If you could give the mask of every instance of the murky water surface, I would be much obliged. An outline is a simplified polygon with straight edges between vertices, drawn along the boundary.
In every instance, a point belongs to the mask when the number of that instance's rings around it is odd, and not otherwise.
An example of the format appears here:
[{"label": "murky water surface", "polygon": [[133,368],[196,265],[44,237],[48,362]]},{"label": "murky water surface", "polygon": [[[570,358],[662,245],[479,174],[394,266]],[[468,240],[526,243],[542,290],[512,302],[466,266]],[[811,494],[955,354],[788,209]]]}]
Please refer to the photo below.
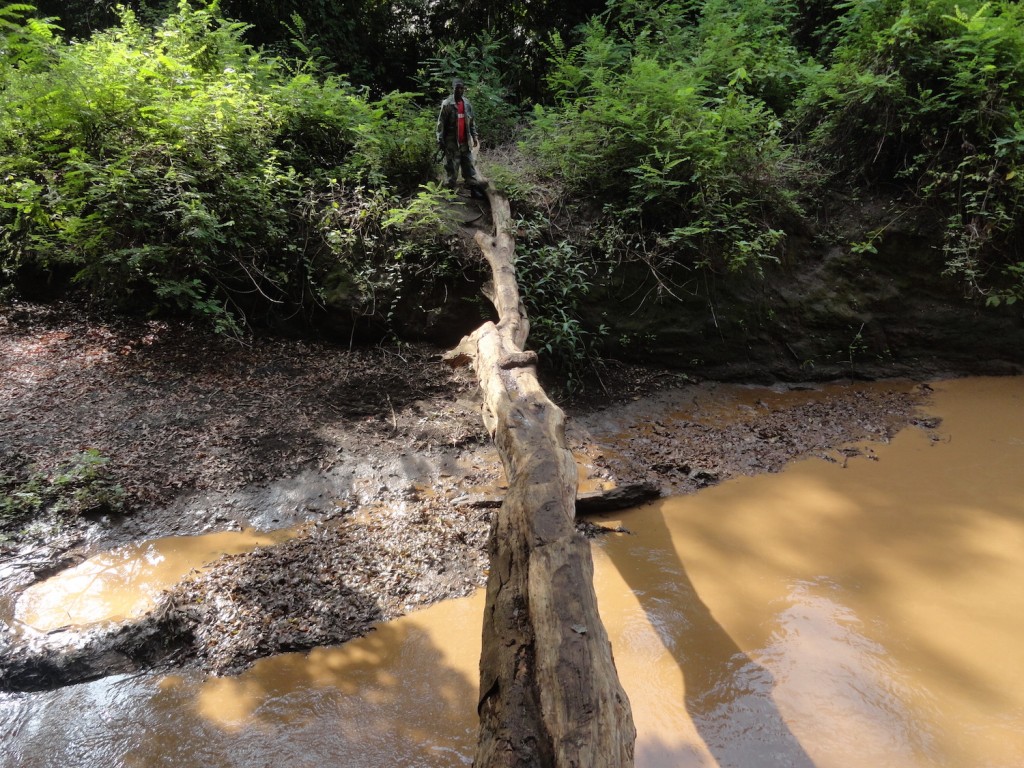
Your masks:
[{"label": "murky water surface", "polygon": [[214,533],[201,536],[177,536],[121,547],[98,555],[28,588],[17,600],[13,617],[0,616],[17,629],[30,629],[46,632],[65,627],[82,627],[102,622],[114,622],[140,616],[153,607],[155,599],[161,591],[174,585],[191,571],[202,567],[224,555],[237,554],[284,541],[296,535],[293,528],[266,533],[250,530]]},{"label": "murky water surface", "polygon": [[[734,480],[708,490],[621,514],[618,518],[633,534],[607,537],[595,544],[596,586],[623,682],[632,701],[638,731],[637,764],[643,768],[717,766],[854,766],[1011,768],[1024,765],[1024,483],[1024,379],[968,379],[936,384],[934,413],[944,419],[936,442],[923,429],[906,429],[888,445],[873,445],[877,461],[855,456],[845,465],[809,458],[777,474]],[[414,613],[344,647],[265,660],[237,679],[118,677],[43,694],[0,697],[3,766],[458,766],[471,764],[475,734],[476,673],[483,598],[479,595]]]}]

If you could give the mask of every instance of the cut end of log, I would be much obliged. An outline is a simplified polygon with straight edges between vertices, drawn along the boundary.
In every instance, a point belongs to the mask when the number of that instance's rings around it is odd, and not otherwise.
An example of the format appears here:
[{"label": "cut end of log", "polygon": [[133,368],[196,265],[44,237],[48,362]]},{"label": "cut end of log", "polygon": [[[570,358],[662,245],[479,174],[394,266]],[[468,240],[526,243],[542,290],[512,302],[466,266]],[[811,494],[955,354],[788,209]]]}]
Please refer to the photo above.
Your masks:
[{"label": "cut end of log", "polygon": [[442,355],[441,360],[454,369],[468,367],[474,363],[476,355],[476,340],[472,334],[463,338],[456,347]]},{"label": "cut end of log", "polygon": [[441,359],[453,369],[466,367],[472,364],[473,358],[471,355],[456,349],[445,354]]}]

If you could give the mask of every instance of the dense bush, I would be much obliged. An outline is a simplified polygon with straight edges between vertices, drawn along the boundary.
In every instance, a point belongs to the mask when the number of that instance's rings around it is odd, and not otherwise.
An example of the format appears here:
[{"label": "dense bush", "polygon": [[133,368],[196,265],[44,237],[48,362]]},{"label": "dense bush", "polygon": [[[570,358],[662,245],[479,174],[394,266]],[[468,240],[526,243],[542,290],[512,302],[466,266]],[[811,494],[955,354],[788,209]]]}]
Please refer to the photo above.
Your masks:
[{"label": "dense bush", "polygon": [[[551,102],[537,108],[525,145],[548,174],[561,180],[576,201],[590,201],[603,209],[610,231],[626,227],[628,236],[610,244],[620,259],[639,253],[658,271],[680,263],[741,269],[774,258],[802,213],[799,199],[824,200],[827,186],[844,186],[855,195],[885,192],[899,200],[891,215],[922,207],[945,223],[936,269],[955,275],[994,304],[1024,296],[1024,193],[1024,178],[1018,172],[1024,150],[1024,14],[1019,3],[959,3],[954,0],[889,0],[836,4],[782,0],[718,0],[650,3],[643,0],[612,0],[605,14],[590,21],[583,42],[569,48],[553,37],[548,80]],[[865,231],[856,249],[875,250],[877,231]],[[820,20],[821,27],[807,28],[808,18]]]},{"label": "dense bush", "polygon": [[[577,309],[609,266],[642,261],[665,296],[698,268],[753,276],[784,252],[791,231],[814,232],[812,206],[828,206],[828,188],[897,200],[892,216],[922,208],[940,227],[935,270],[947,270],[996,303],[1024,296],[1024,177],[1019,173],[1024,147],[1024,12],[1015,1],[889,0],[838,3],[821,0],[613,0],[575,30],[558,29],[600,3],[525,2],[486,10],[485,18],[507,22],[502,37],[478,25],[468,6],[405,0],[402,29],[386,29],[392,11],[358,0],[313,9],[310,24],[294,14],[298,3],[240,0],[223,5],[252,16],[267,11],[259,29],[222,18],[216,1],[200,6],[180,0],[147,4],[153,17],[122,10],[117,26],[71,43],[28,5],[0,9],[0,275],[7,285],[28,274],[73,282],[97,300],[137,309],[186,311],[228,331],[254,319],[309,313],[328,293],[369,314],[395,307],[425,279],[458,272],[456,231],[443,212],[452,202],[434,185],[433,122],[454,73],[467,79],[487,148],[519,138],[523,157],[488,172],[523,199],[512,202],[532,233],[521,252],[524,288],[542,349],[564,349],[568,370],[592,352],[600,331],[580,326]],[[393,92],[373,99],[399,60],[382,61],[406,37],[423,60],[400,75],[427,95]],[[249,45],[248,40],[282,41],[270,22],[296,37],[297,60]],[[357,86],[333,72],[356,51],[375,51]],[[537,103],[530,114],[522,83],[542,76]],[[853,249],[874,251],[878,232],[865,232]],[[576,281],[570,294],[551,293],[552,280]],[[78,1],[67,7],[80,16],[96,4]],[[325,34],[352,38],[325,50]]]},{"label": "dense bush", "polygon": [[546,370],[557,375],[562,388],[569,392],[581,389],[596,370],[600,355],[600,344],[606,332],[605,327],[587,328],[580,318],[580,309],[598,276],[599,267],[592,255],[567,238],[555,243],[547,242],[543,218],[535,218],[517,220],[516,274],[521,288],[521,297],[531,322],[530,346],[538,352]]},{"label": "dense bush", "polygon": [[881,0],[850,5],[836,24],[831,66],[805,92],[802,109],[804,121],[812,126],[812,148],[840,177],[855,185],[884,183],[911,192],[918,203],[938,211],[946,220],[944,252],[948,269],[963,278],[969,287],[989,294],[994,302],[1022,295],[1020,250],[1024,247],[1024,179],[1017,173],[1024,156],[1024,11],[1019,3],[946,0]]},{"label": "dense bush", "polygon": [[[567,50],[556,37],[552,47],[553,67],[548,79],[554,104],[536,109],[525,146],[578,197],[592,197],[604,204],[608,212],[646,234],[668,257],[687,265],[697,263],[740,269],[776,258],[783,232],[777,224],[798,209],[791,191],[798,162],[782,138],[783,124],[775,112],[785,108],[779,85],[801,70],[795,50],[783,45],[777,28],[742,39],[736,8],[709,4],[692,29],[680,25],[688,9],[670,3],[654,6],[626,1],[617,5],[616,26],[592,22],[583,43]],[[790,62],[785,75],[754,77],[757,58],[769,52]],[[725,38],[716,32],[725,26],[735,33]],[[768,105],[769,92],[778,104]]]},{"label": "dense bush", "polygon": [[[155,29],[142,26],[131,11],[123,11],[119,25],[79,43],[61,44],[45,23],[23,18],[26,7],[11,6],[4,13],[0,90],[5,104],[0,119],[0,267],[9,279],[27,268],[46,275],[67,273],[96,300],[131,308],[177,309],[205,317],[221,330],[234,330],[257,314],[280,316],[307,309],[320,290],[319,277],[337,266],[337,249],[327,238],[318,204],[339,204],[332,190],[356,191],[363,184],[397,191],[414,188],[431,170],[432,118],[411,104],[410,97],[394,94],[374,103],[338,77],[323,75],[312,62],[290,62],[261,54],[242,42],[244,25],[217,17],[214,6],[195,8],[185,0]],[[351,246],[366,257],[365,243]]]}]

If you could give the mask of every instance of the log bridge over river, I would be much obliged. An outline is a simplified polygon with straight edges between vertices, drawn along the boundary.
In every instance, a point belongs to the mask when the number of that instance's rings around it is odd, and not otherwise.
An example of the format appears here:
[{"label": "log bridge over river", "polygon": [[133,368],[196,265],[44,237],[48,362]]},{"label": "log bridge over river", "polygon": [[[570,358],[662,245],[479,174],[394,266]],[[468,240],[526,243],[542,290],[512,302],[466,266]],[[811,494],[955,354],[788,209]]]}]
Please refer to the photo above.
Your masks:
[{"label": "log bridge over river", "polygon": [[608,637],[598,612],[589,544],[574,529],[577,469],[564,437],[564,414],[546,395],[536,376],[536,354],[525,349],[530,324],[520,299],[513,261],[515,243],[510,231],[509,200],[486,182],[493,232],[478,231],[475,240],[491,268],[492,280],[483,291],[497,311],[498,322],[485,322],[445,357],[452,366],[473,365],[483,394],[483,419],[504,465],[509,490],[493,519],[488,546],[490,560],[480,666],[479,737],[474,765],[478,768],[544,767],[571,768],[627,768],[633,765],[635,733],[630,704],[618,678]]}]

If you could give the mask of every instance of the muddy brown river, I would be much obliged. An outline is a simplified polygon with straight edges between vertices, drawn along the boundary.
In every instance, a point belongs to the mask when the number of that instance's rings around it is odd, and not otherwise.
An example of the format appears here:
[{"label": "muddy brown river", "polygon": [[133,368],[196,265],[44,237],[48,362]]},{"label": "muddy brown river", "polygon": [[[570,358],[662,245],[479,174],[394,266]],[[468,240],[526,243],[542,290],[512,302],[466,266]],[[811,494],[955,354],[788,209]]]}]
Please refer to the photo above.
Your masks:
[{"label": "muddy brown river", "polygon": [[[925,768],[1020,768],[1024,757],[1024,378],[934,381],[934,401],[927,414],[944,420],[935,432],[911,428],[857,456],[802,460],[777,473],[730,480],[719,486],[597,520],[631,530],[594,540],[596,588],[623,684],[631,700],[638,732],[636,765],[645,768],[803,766]],[[264,659],[239,677],[123,675],[47,693],[0,696],[1,766],[469,766],[475,741],[476,676],[483,597],[479,594],[412,613],[342,647]]]}]

